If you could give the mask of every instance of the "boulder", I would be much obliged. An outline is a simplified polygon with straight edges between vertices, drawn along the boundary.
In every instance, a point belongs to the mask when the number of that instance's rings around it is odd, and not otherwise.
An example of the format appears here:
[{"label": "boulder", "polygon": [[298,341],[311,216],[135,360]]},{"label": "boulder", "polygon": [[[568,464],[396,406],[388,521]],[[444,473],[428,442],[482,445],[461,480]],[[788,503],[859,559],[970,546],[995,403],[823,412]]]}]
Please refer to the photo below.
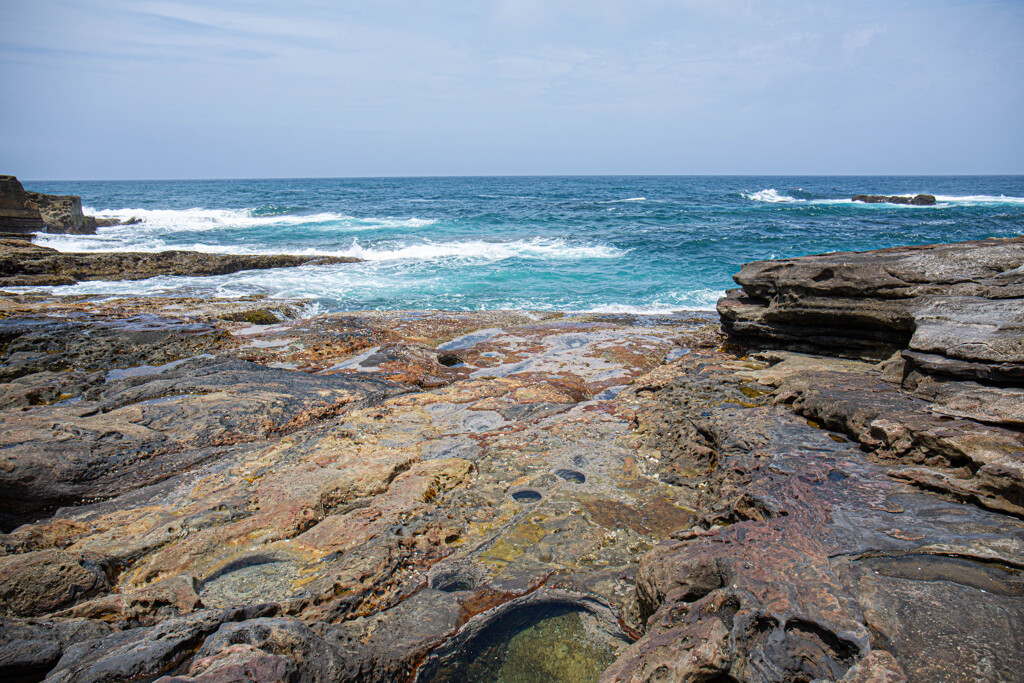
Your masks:
[{"label": "boulder", "polygon": [[0,175],[0,233],[26,234],[45,229],[46,225],[36,205],[32,202],[20,183],[15,176],[5,175]]}]

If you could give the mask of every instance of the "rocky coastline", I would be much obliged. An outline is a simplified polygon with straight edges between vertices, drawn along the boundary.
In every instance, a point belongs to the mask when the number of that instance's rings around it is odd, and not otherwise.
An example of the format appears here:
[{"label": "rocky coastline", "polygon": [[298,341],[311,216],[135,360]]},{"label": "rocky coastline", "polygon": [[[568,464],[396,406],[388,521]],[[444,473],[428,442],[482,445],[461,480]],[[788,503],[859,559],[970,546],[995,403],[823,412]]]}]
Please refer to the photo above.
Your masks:
[{"label": "rocky coastline", "polygon": [[80,195],[55,195],[26,191],[15,176],[0,175],[0,235],[9,237],[39,232],[66,234],[95,234],[98,227],[121,225],[131,225],[141,222],[136,217],[123,221],[111,218],[100,218],[84,215]]},{"label": "rocky coastline", "polygon": [[[565,315],[547,312],[350,312],[301,317],[298,302],[0,294],[0,645],[0,679],[16,681],[445,681],[534,674],[547,680],[656,681],[872,681],[1021,680],[1024,634],[1024,237],[756,262],[744,265],[715,315]],[[3,286],[130,273],[128,262],[82,264],[21,240],[3,243]]]}]

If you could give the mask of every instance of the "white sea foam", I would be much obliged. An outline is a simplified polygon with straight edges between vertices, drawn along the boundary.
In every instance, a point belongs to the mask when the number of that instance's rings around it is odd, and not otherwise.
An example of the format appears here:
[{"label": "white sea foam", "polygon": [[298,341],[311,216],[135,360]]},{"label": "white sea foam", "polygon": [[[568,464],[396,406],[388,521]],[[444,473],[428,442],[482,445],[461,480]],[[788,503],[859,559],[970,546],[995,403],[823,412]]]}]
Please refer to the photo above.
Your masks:
[{"label": "white sea foam", "polygon": [[408,259],[425,260],[455,259],[493,261],[517,258],[552,260],[571,260],[593,258],[618,258],[628,251],[607,245],[571,245],[560,239],[551,240],[533,239],[507,242],[492,242],[476,240],[444,243],[423,243],[385,248],[363,247],[356,243],[345,254],[371,261]]},{"label": "white sea foam", "polygon": [[[328,212],[306,215],[284,214],[262,216],[253,214],[253,209],[210,209],[194,208],[182,210],[132,208],[96,210],[86,207],[84,213],[106,218],[116,218],[124,220],[134,217],[140,219],[145,229],[158,228],[165,231],[205,231],[223,228],[241,228],[276,225],[293,225],[344,220],[352,218],[343,214]],[[134,226],[111,226],[118,229],[138,227]]]},{"label": "white sea foam", "polygon": [[249,246],[196,242],[191,244],[169,243],[157,237],[138,239],[127,242],[105,234],[95,235],[54,235],[42,233],[36,235],[35,243],[65,252],[91,252],[102,251],[125,252],[153,252],[175,250],[243,255],[286,254],[302,256],[321,256],[354,257],[369,261],[415,260],[420,261],[442,260],[497,261],[508,259],[566,260],[618,258],[626,254],[627,250],[608,245],[572,245],[561,239],[535,239],[498,242],[475,240],[447,242],[427,242],[381,246],[363,246],[355,239],[348,248],[334,249],[271,247],[256,248]]},{"label": "white sea foam", "polygon": [[640,202],[647,201],[647,197],[634,197],[619,199],[602,201],[597,203],[607,204],[622,203],[636,202]]},{"label": "white sea foam", "polygon": [[[718,300],[725,295],[725,291],[706,288],[679,292],[671,292],[664,295],[663,300],[653,301],[640,305],[614,304],[602,304],[582,309],[569,309],[565,312],[584,313],[659,315],[682,311],[714,311]],[[551,310],[566,310],[557,309],[557,305],[553,305]]]},{"label": "white sea foam", "polygon": [[253,209],[210,209],[194,208],[182,210],[148,209],[132,208],[98,210],[86,207],[84,213],[104,218],[117,218],[123,220],[134,218],[141,219],[141,224],[100,228],[101,232],[112,233],[148,231],[173,232],[248,228],[268,226],[294,226],[298,225],[314,227],[328,223],[332,229],[368,230],[382,228],[414,228],[432,225],[436,220],[410,217],[359,218],[337,212],[323,212],[312,214],[290,214],[260,215]]},{"label": "white sea foam", "polygon": [[369,261],[387,261],[406,260],[425,261],[448,260],[483,261],[496,261],[508,259],[573,260],[596,258],[618,258],[628,251],[607,245],[571,245],[560,239],[551,240],[533,239],[504,242],[494,242],[475,240],[435,243],[431,242],[385,246],[363,247],[356,239],[348,249],[328,250],[310,248],[295,250],[256,250],[246,247],[198,243],[191,245],[190,250],[209,253],[255,254],[284,253],[305,256],[331,256],[354,257]]},{"label": "white sea foam", "polygon": [[1003,195],[998,196],[988,195],[969,195],[965,196],[935,195],[937,202],[948,203],[971,204],[1024,204],[1024,197],[1010,197]]},{"label": "white sea foam", "polygon": [[741,195],[750,200],[771,203],[783,203],[805,201],[785,195],[780,195],[776,189],[772,188],[768,188],[755,193],[744,193]]}]

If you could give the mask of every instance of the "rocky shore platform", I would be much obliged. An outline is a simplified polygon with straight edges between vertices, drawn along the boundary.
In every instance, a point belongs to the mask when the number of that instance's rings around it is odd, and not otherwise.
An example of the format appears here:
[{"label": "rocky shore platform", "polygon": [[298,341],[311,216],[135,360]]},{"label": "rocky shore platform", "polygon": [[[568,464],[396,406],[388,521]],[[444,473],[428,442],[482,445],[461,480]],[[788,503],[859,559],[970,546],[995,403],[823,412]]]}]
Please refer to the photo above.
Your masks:
[{"label": "rocky shore platform", "polygon": [[282,255],[248,255],[205,253],[192,251],[68,253],[34,244],[24,239],[0,238],[0,287],[34,287],[68,285],[81,281],[104,280],[138,280],[161,276],[199,276],[222,275],[248,270],[294,267],[304,265],[324,265],[358,262],[362,259],[350,257]]},{"label": "rocky shore platform", "polygon": [[716,314],[584,315],[520,312],[350,312],[300,318],[298,304],[264,299],[107,298],[0,295],[0,679],[14,681],[627,681],[1024,681],[1024,238],[820,256],[746,264]]}]

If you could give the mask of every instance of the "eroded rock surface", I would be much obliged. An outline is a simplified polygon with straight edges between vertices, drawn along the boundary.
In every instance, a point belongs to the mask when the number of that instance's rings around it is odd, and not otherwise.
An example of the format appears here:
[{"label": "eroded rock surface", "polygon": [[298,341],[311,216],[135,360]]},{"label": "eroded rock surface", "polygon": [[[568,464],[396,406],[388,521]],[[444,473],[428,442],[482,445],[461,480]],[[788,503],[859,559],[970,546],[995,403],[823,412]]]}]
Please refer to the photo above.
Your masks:
[{"label": "eroded rock surface", "polygon": [[[270,325],[258,301],[245,310],[238,302],[78,301],[56,305],[27,295],[7,300],[3,325],[8,383],[2,473],[7,526],[1,562],[20,577],[1,598],[11,628],[39,635],[38,654],[11,654],[17,676],[46,670],[53,681],[121,680],[169,675],[175,680],[410,680],[440,657],[459,656],[451,644],[531,605],[566,605],[585,614],[607,664],[642,627],[634,598],[636,557],[671,532],[690,523],[687,493],[646,473],[638,460],[632,417],[615,398],[624,387],[687,347],[717,338],[707,317],[562,316],[519,313],[356,313],[292,320],[274,313]],[[103,628],[63,635],[64,623],[101,623]]]},{"label": "eroded rock surface", "polygon": [[33,203],[16,177],[8,175],[0,175],[0,233],[25,234],[43,230],[46,226],[37,206]]},{"label": "eroded rock surface", "polygon": [[[1024,572],[1024,529],[1011,471],[998,493],[985,493],[984,464],[974,473],[952,460],[942,438],[958,441],[958,455],[985,456],[970,440],[994,438],[981,423],[938,423],[929,434],[906,431],[903,450],[894,455],[883,433],[930,417],[918,400],[883,379],[883,368],[862,363],[775,353],[740,361],[724,356],[691,359],[692,369],[678,377],[653,374],[629,390],[637,405],[639,430],[666,478],[694,493],[695,524],[653,548],[641,561],[636,585],[642,614],[648,618],[646,634],[605,674],[605,681],[702,680],[724,675],[739,680],[1019,680],[1018,659],[1024,651]],[[1005,432],[997,436],[1006,448],[1024,448],[1021,433]],[[1020,457],[998,464],[1020,468]]]}]

